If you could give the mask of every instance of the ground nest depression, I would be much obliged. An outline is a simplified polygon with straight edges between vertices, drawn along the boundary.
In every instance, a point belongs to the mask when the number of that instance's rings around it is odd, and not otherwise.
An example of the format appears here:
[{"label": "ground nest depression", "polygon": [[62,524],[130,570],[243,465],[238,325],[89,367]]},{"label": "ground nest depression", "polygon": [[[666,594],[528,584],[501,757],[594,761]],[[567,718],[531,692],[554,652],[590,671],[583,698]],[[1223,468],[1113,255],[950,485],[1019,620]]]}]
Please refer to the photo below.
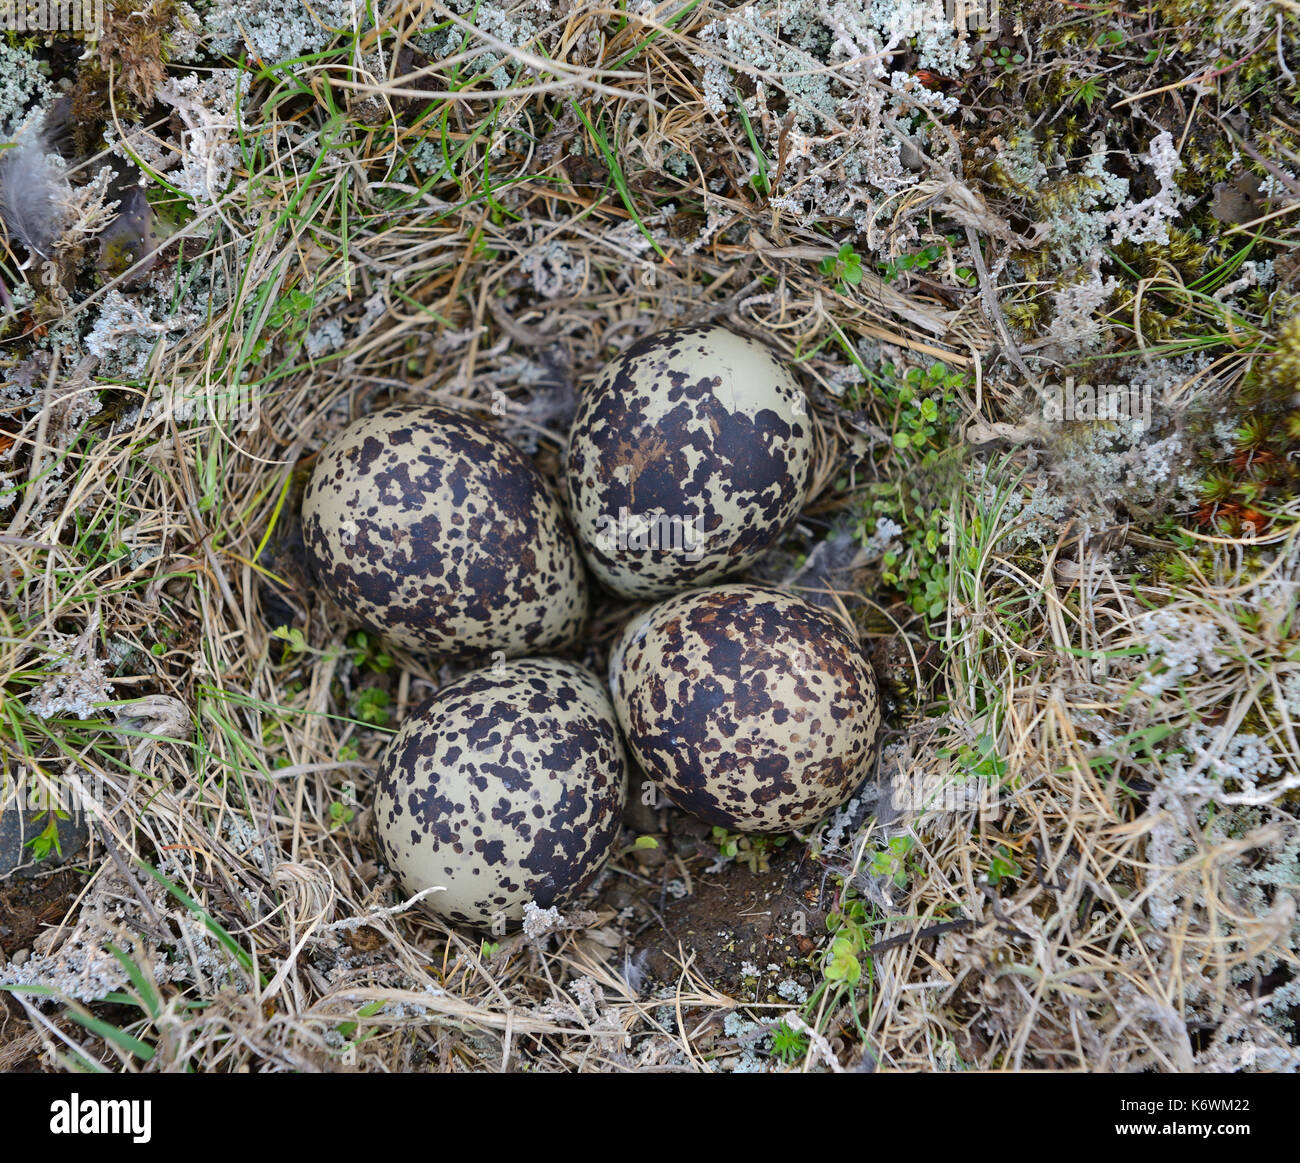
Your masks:
[{"label": "ground nest depression", "polygon": [[[1300,742],[1300,500],[1300,197],[1295,4],[1003,2],[958,21],[940,0],[725,5],[713,0],[377,4],[108,0],[98,30],[5,35],[0,51],[0,331],[0,1068],[48,1071],[1295,1071],[1300,1064]],[[760,837],[707,826],[676,810],[634,771],[612,859],[579,900],[495,932],[444,926],[407,899],[374,845],[373,784],[381,751],[411,711],[467,669],[361,629],[315,585],[299,517],[318,454],[351,422],[395,404],[455,409],[503,434],[552,486],[562,486],[570,422],[605,365],[657,330],[721,324],[788,366],[809,402],[808,496],[791,526],[735,580],[791,591],[852,625],[880,683],[884,717],[877,764],[852,799],[820,823]],[[602,676],[628,617],[647,607],[592,585],[591,617],[564,657]]]}]

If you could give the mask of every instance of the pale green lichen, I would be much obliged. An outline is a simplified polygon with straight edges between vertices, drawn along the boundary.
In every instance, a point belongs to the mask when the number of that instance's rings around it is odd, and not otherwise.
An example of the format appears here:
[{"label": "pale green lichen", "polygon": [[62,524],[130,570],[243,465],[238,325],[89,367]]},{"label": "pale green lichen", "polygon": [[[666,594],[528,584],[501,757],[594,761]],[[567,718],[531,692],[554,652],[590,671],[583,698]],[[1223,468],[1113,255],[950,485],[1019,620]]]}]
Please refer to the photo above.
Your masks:
[{"label": "pale green lichen", "polygon": [[28,53],[0,41],[0,140],[10,140],[29,118],[36,106],[43,106],[52,99],[53,92],[42,66]]},{"label": "pale green lichen", "polygon": [[[960,168],[950,141],[925,114],[953,112],[955,100],[926,88],[906,72],[891,71],[890,55],[915,45],[923,61],[949,59],[932,55],[941,44],[951,48],[964,36],[947,23],[921,20],[918,13],[934,6],[919,0],[900,15],[897,5],[844,2],[823,6],[801,0],[779,6],[746,6],[708,24],[698,35],[707,51],[691,57],[700,72],[703,103],[715,116],[730,114],[740,105],[767,158],[776,157],[782,144],[787,152],[779,186],[770,194],[767,205],[807,226],[832,216],[849,217],[859,231],[868,232],[886,197],[919,184],[926,172],[916,160],[918,145],[941,165]],[[910,224],[898,223],[895,237],[901,242],[914,236]],[[754,95],[744,96],[739,79],[745,78]],[[908,36],[900,31],[909,20],[914,27]],[[903,161],[905,148],[913,164]]]},{"label": "pale green lichen", "polygon": [[321,51],[342,31],[365,26],[365,7],[347,0],[314,0],[309,6],[297,0],[282,4],[267,4],[260,0],[210,0],[194,6],[199,23],[197,44],[216,54],[235,56],[245,53],[268,65],[280,63]]},{"label": "pale green lichen", "polygon": [[[1126,513],[1184,511],[1196,505],[1195,448],[1166,401],[1176,395],[1180,385],[1195,380],[1210,363],[1202,354],[1151,362],[1129,360],[1106,366],[1107,383],[1089,386],[1104,401],[1112,385],[1120,388],[1129,412],[1103,416],[1058,417],[1051,411],[1052,399],[1047,394],[1025,410],[1021,432],[1027,443],[1028,472],[1004,502],[1002,521],[1008,531],[1000,544],[1010,550],[1052,545],[1059,537],[1062,523],[1069,521],[1085,537],[1109,528],[1121,518],[1117,506],[1123,505]],[[992,505],[1002,483],[979,463],[971,469],[971,483]]]},{"label": "pale green lichen", "polygon": [[171,171],[168,182],[200,204],[216,204],[225,192],[240,160],[238,137],[246,112],[243,107],[248,85],[248,75],[236,69],[212,69],[203,74],[187,73],[171,79],[157,90],[159,100],[172,107],[184,127],[180,135],[179,167]]},{"label": "pale green lichen", "polygon": [[[475,0],[451,0],[448,7],[476,29],[511,47],[526,48],[532,45],[544,28],[554,23],[548,0],[526,0],[507,9]],[[419,34],[412,39],[414,44],[437,60],[465,53],[471,54],[459,67],[459,76],[486,75],[495,88],[501,89],[511,86],[512,80],[507,59],[475,37],[474,32],[452,22],[449,27]],[[473,52],[476,43],[484,45],[478,53]]]}]

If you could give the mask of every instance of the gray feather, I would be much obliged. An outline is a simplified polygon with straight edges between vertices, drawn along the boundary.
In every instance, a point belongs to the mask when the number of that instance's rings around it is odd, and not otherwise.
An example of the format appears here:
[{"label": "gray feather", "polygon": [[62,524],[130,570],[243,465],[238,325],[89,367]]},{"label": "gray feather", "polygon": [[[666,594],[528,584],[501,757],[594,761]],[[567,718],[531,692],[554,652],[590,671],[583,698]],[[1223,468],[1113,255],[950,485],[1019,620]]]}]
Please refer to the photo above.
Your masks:
[{"label": "gray feather", "polygon": [[11,240],[16,238],[30,251],[43,258],[49,259],[62,228],[63,208],[71,187],[62,169],[52,156],[43,125],[29,125],[13,145],[0,151],[0,214]]}]

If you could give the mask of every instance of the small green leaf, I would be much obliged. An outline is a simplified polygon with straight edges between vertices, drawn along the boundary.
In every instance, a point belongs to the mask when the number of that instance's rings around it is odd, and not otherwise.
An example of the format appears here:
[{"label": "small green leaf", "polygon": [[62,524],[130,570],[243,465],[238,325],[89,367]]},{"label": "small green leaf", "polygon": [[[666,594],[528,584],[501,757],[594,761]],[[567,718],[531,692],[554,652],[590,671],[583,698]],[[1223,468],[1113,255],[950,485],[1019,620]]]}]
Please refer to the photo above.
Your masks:
[{"label": "small green leaf", "polygon": [[62,857],[61,846],[58,831],[58,817],[68,818],[66,813],[57,812],[52,815],[43,831],[25,843],[31,848],[33,859],[38,862],[43,861],[52,850]]},{"label": "small green leaf", "polygon": [[123,967],[140,997],[151,1018],[158,1019],[162,1009],[161,997],[151,981],[135,961],[111,942],[106,946]]},{"label": "small green leaf", "polygon": [[840,981],[850,986],[857,984],[861,974],[861,965],[852,942],[845,938],[836,938],[832,943],[829,960],[824,971],[828,980]]},{"label": "small green leaf", "polygon": [[1022,869],[1013,857],[1010,851],[1005,845],[999,844],[996,850],[996,854],[991,861],[987,878],[990,886],[996,887],[1005,879],[1013,879],[1021,875]]},{"label": "small green leaf", "polygon": [[143,1042],[108,1022],[88,1014],[84,1014],[68,1008],[66,1015],[91,1032],[100,1036],[143,1061],[149,1061],[154,1055],[155,1051],[153,1047]]}]

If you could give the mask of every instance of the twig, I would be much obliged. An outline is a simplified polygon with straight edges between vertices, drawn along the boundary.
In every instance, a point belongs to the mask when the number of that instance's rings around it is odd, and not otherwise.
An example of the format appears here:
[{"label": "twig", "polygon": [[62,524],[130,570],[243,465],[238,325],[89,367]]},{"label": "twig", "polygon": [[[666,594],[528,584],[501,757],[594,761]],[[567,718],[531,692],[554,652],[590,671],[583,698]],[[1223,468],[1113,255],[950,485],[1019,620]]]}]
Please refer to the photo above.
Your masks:
[{"label": "twig", "polygon": [[1005,353],[1008,358],[1027,380],[1032,382],[1035,378],[1026,366],[1007,325],[997,298],[995,289],[988,272],[974,227],[966,225],[965,232],[979,280],[986,313],[997,331]]}]

